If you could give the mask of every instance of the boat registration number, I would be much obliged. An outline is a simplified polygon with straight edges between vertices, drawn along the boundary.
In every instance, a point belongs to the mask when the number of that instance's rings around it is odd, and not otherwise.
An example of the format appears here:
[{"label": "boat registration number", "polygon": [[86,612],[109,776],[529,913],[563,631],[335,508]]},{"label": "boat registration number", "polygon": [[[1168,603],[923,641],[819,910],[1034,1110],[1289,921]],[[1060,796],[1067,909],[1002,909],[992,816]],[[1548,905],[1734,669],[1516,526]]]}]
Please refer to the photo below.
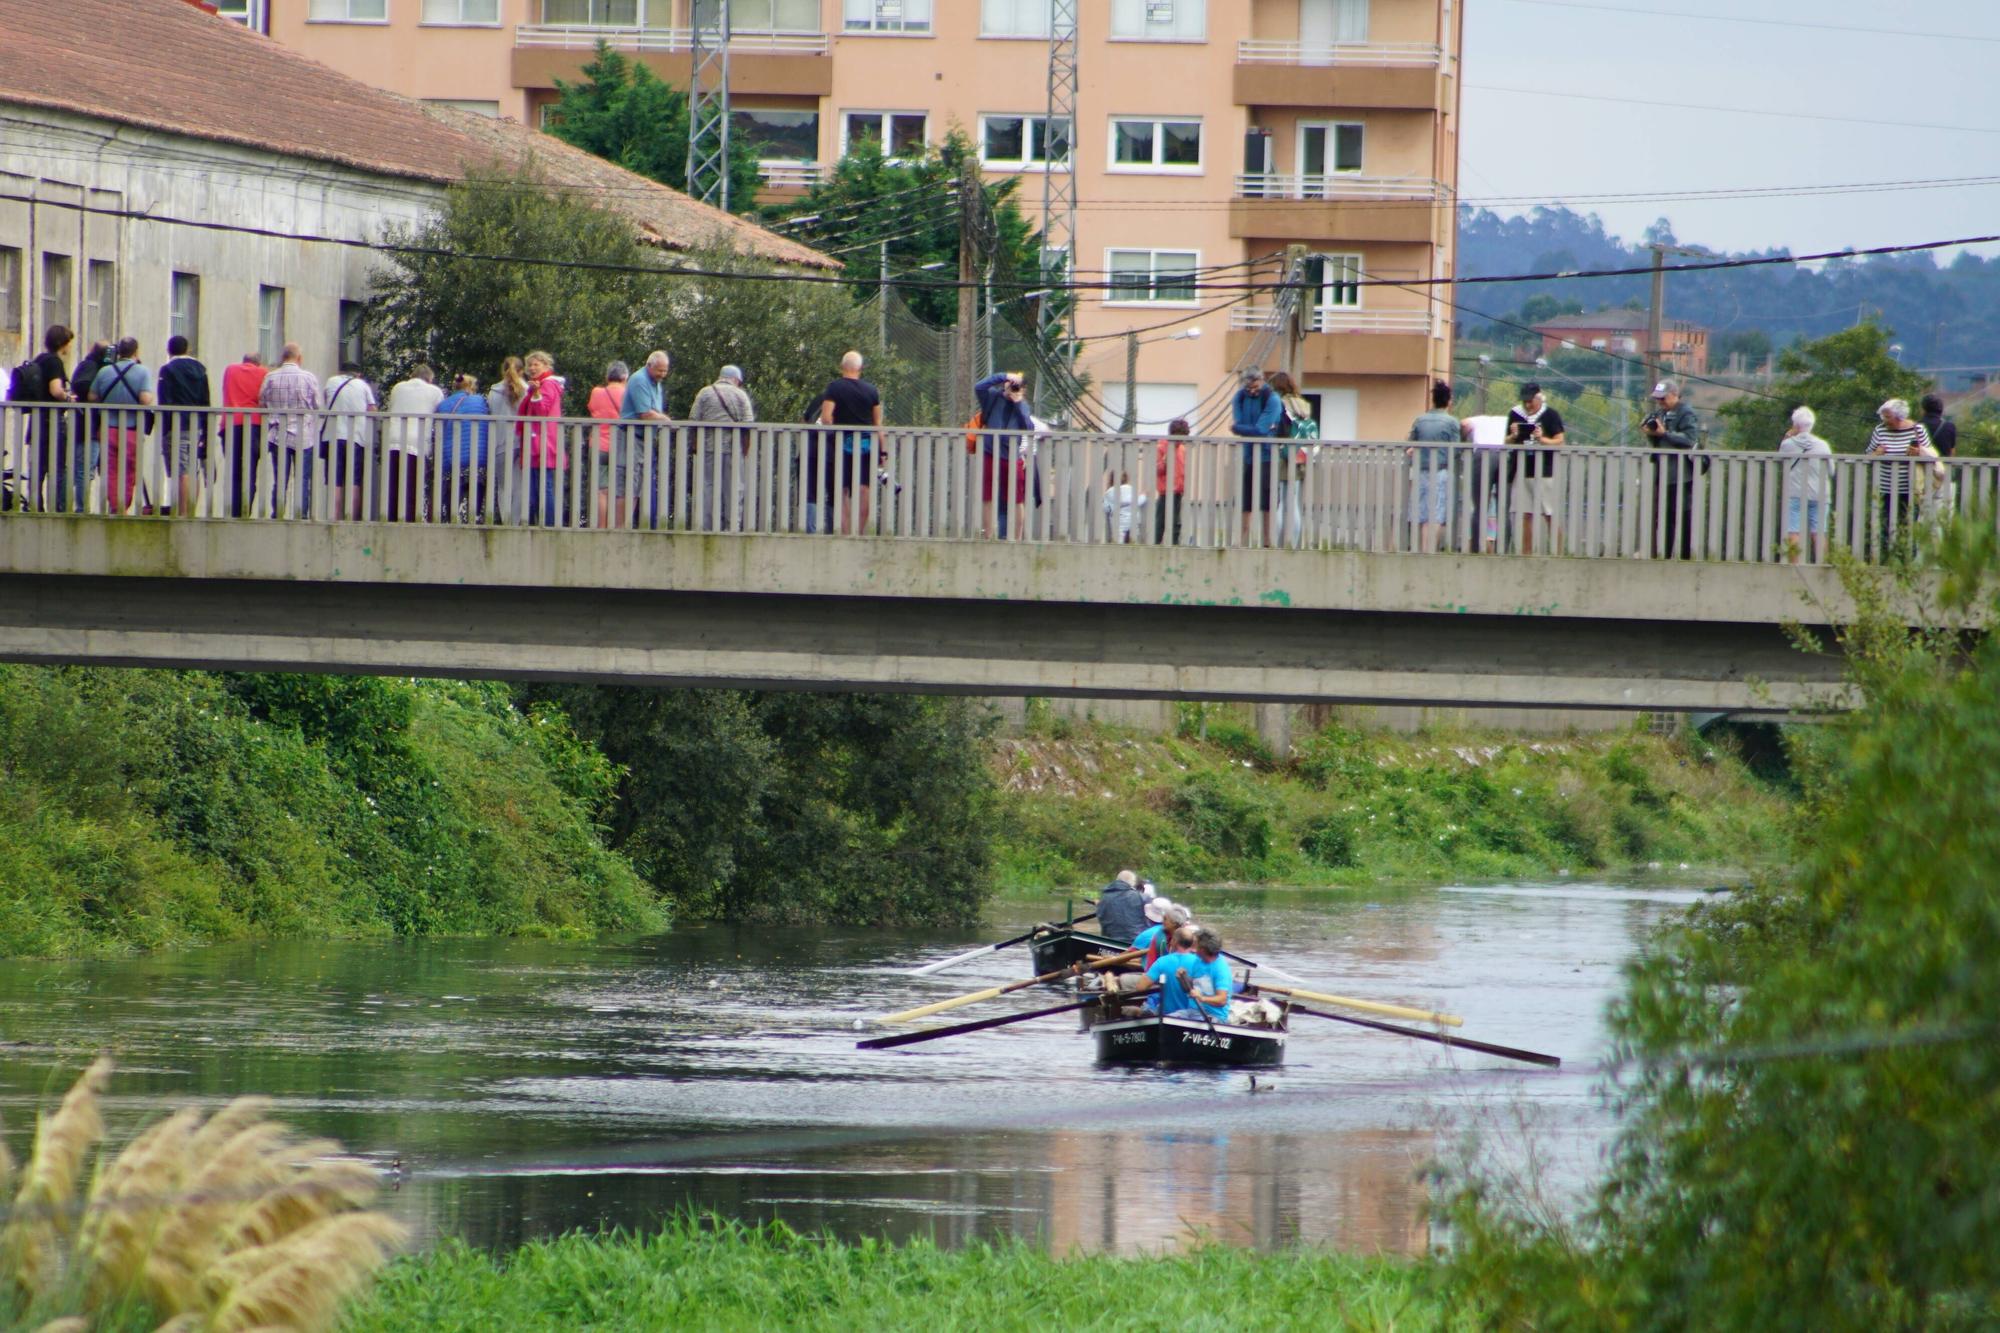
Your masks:
[{"label": "boat registration number", "polygon": [[1148,1040],[1148,1034],[1141,1031],[1126,1031],[1112,1034],[1113,1045],[1120,1045],[1143,1044]]},{"label": "boat registration number", "polygon": [[1200,1033],[1182,1033],[1183,1041],[1188,1044],[1221,1049],[1228,1049],[1232,1041],[1231,1037],[1202,1032]]}]

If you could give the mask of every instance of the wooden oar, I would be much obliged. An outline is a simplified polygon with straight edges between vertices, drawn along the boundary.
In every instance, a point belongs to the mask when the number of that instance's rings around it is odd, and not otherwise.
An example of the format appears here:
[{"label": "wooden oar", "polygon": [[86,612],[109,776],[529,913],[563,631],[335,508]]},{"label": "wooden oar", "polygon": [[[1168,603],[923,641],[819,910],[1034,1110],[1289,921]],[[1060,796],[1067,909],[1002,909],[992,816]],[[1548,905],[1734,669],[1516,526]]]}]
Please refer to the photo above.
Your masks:
[{"label": "wooden oar", "polygon": [[[911,975],[928,975],[977,958],[985,954],[998,951],[1027,941],[1050,926],[1046,924],[1037,926],[1026,933],[989,945],[982,946],[948,958],[914,969]],[[1097,917],[1094,910],[1075,916],[1054,928],[1065,929]]]},{"label": "wooden oar", "polygon": [[1556,1056],[1486,1043],[1449,1034],[1443,1034],[1402,1027],[1373,1020],[1331,1013],[1292,1004],[1288,1012],[1305,1014],[1417,1039],[1550,1067],[1560,1067],[1561,1059]]},{"label": "wooden oar", "polygon": [[935,1039],[974,1032],[1048,1016],[1071,1012],[1099,1003],[1100,997],[1093,996],[1087,999],[1029,1012],[923,1030],[916,1032],[864,1040],[856,1043],[858,1049],[885,1049],[923,1042]]},{"label": "wooden oar", "polygon": [[1284,981],[1301,983],[1305,980],[1274,965],[1255,962],[1223,949],[1221,955],[1248,968],[1257,968]]},{"label": "wooden oar", "polygon": [[1257,982],[1259,990],[1327,1004],[1332,1004],[1382,1016],[1457,1027],[1463,1025],[1463,1019],[1458,1016],[1328,994],[1304,989]]},{"label": "wooden oar", "polygon": [[888,1024],[912,1021],[962,1006],[991,999],[1036,985],[1056,981],[1080,971],[1095,971],[1136,958],[1141,951],[1130,950],[1079,967],[1073,965],[1036,977],[979,991],[877,1019],[879,1023]]}]

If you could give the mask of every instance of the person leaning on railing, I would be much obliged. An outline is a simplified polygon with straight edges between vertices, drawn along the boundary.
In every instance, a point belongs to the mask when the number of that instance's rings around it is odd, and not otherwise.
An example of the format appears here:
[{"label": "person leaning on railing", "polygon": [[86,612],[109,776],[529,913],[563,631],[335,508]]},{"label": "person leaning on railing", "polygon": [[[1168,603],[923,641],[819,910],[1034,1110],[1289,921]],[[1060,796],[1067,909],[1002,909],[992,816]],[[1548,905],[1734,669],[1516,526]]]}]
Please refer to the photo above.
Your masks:
[{"label": "person leaning on railing", "polygon": [[1866,453],[1880,460],[1874,468],[1879,507],[1879,523],[1876,546],[1877,552],[1886,555],[1892,545],[1905,543],[1912,516],[1913,466],[1907,459],[1915,455],[1935,460],[1939,457],[1923,424],[1912,419],[1908,401],[1893,397],[1878,408],[1879,423],[1871,435]]},{"label": "person leaning on railing", "polygon": [[1187,489],[1187,438],[1191,432],[1190,423],[1184,418],[1177,418],[1169,425],[1169,437],[1158,441],[1156,455],[1156,492],[1160,500],[1154,516],[1156,544],[1180,545],[1182,540],[1183,510]]},{"label": "person leaning on railing", "polygon": [[1800,406],[1791,414],[1791,424],[1779,446],[1779,456],[1785,460],[1782,493],[1784,511],[1783,532],[1789,562],[1799,564],[1803,535],[1810,550],[1811,563],[1822,563],[1826,557],[1826,535],[1832,450],[1828,443],[1813,433],[1817,417],[1810,407]]},{"label": "person leaning on railing", "polygon": [[1539,518],[1541,537],[1540,549],[1552,553],[1559,545],[1560,533],[1556,520],[1557,471],[1554,450],[1566,441],[1565,425],[1559,413],[1547,401],[1538,383],[1529,382],[1522,387],[1520,404],[1508,413],[1508,443],[1523,451],[1511,460],[1510,474],[1518,473],[1512,494],[1512,510],[1518,521],[1517,551],[1526,554],[1538,548],[1535,539]]},{"label": "person leaning on railing", "polygon": [[442,490],[433,503],[439,522],[480,522],[485,516],[490,449],[491,413],[489,400],[479,392],[477,377],[462,373],[455,378],[453,391],[438,403],[437,413],[441,418],[478,417],[477,422],[448,420],[443,425],[439,445],[443,473]]},{"label": "person leaning on railing", "polygon": [[[1451,450],[1447,447],[1411,448],[1405,452],[1414,464],[1410,511],[1416,529],[1417,549],[1424,553],[1436,553],[1451,519]],[[1463,424],[1448,411],[1454,394],[1450,383],[1439,380],[1431,388],[1431,409],[1415,418],[1408,439],[1414,443],[1447,446],[1461,442],[1465,435]]]}]

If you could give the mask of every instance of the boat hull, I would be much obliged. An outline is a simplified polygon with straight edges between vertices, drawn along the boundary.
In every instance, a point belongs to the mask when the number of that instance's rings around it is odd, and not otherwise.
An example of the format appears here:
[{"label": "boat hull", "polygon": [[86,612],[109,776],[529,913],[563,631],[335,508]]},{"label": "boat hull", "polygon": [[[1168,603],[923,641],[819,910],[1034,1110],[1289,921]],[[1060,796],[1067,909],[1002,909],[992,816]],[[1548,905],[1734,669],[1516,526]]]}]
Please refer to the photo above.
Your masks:
[{"label": "boat hull", "polygon": [[1286,1037],[1283,1031],[1182,1019],[1151,1017],[1097,1022],[1090,1030],[1096,1044],[1100,1064],[1161,1064],[1245,1068],[1273,1067],[1282,1064]]},{"label": "boat hull", "polygon": [[1038,935],[1031,940],[1031,976],[1041,976],[1086,961],[1095,956],[1126,951],[1130,946],[1092,933],[1060,928],[1044,935]]}]

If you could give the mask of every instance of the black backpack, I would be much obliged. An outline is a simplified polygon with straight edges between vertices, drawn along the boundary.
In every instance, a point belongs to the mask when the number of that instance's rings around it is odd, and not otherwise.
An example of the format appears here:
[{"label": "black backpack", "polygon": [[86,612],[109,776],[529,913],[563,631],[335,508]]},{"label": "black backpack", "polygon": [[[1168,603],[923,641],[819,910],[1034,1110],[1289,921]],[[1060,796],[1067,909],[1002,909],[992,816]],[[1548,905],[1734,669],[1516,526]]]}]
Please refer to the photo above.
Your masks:
[{"label": "black backpack", "polygon": [[9,384],[8,399],[12,402],[48,402],[48,387],[44,373],[37,360],[29,359],[19,364],[12,370]]}]

